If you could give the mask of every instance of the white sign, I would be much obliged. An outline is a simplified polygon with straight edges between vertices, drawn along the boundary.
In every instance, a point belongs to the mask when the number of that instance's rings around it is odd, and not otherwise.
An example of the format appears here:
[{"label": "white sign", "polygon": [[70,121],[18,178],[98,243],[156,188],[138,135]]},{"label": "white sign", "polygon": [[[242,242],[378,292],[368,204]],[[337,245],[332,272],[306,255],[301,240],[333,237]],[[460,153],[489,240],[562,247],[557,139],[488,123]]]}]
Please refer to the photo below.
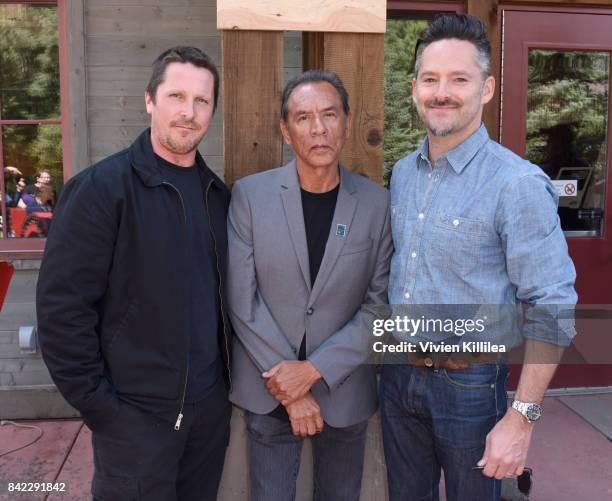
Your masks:
[{"label": "white sign", "polygon": [[551,180],[552,183],[556,190],[559,197],[576,197],[578,193],[578,189],[577,188],[578,184],[578,180]]}]

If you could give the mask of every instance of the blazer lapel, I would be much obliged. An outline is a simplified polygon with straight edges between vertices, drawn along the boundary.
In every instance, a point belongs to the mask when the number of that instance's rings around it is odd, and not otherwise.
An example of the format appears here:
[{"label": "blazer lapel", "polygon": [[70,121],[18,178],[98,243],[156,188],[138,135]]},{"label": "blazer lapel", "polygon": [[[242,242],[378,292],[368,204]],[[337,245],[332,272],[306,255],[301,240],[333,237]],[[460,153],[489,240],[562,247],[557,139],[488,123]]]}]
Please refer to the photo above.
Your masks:
[{"label": "blazer lapel", "polygon": [[323,288],[327,280],[332,272],[337,260],[348,237],[357,203],[357,197],[353,196],[356,190],[352,181],[347,171],[340,165],[340,187],[329,235],[321,265],[310,296],[308,306],[312,305]]},{"label": "blazer lapel", "polygon": [[[281,195],[290,235],[302,274],[309,291],[311,287],[308,252],[306,237],[300,187],[295,164],[295,160],[285,165],[285,174],[282,186]],[[274,245],[274,241],[269,244]]]}]

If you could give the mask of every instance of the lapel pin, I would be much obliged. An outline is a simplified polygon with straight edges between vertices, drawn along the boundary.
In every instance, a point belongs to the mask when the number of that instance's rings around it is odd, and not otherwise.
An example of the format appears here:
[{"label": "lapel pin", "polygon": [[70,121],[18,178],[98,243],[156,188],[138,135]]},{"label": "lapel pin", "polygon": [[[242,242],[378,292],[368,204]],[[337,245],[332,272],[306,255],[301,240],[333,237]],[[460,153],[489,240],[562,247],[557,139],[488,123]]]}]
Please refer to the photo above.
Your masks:
[{"label": "lapel pin", "polygon": [[346,225],[344,224],[337,224],[336,235],[336,236],[343,237],[346,235]]}]

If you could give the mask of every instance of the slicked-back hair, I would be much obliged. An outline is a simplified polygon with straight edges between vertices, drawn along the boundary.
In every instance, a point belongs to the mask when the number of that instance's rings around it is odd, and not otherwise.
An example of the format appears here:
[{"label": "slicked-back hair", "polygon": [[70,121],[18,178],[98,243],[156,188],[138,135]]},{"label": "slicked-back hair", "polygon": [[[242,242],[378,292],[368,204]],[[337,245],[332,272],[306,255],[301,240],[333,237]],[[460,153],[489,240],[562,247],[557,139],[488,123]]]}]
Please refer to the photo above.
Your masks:
[{"label": "slicked-back hair", "polygon": [[417,75],[421,64],[423,51],[432,43],[442,40],[451,39],[463,40],[471,43],[475,48],[477,52],[477,63],[481,70],[484,79],[491,75],[491,46],[487,34],[487,28],[486,24],[475,16],[462,14],[443,14],[436,17],[427,29],[421,38],[417,43],[415,59],[415,76]]},{"label": "slicked-back hair", "polygon": [[288,117],[288,101],[293,91],[302,84],[311,83],[327,82],[334,87],[340,97],[344,113],[348,115],[350,111],[348,94],[340,77],[334,72],[317,69],[304,72],[290,80],[286,85],[283,91],[281,107],[281,119],[286,122]]},{"label": "slicked-back hair", "polygon": [[199,68],[206,69],[212,73],[214,81],[214,103],[213,114],[217,107],[219,86],[219,74],[216,66],[210,57],[205,53],[196,47],[184,46],[177,46],[167,50],[158,56],[152,65],[152,74],[146,89],[153,103],[156,103],[156,92],[158,87],[164,81],[167,66],[174,62],[183,63],[189,63]]}]

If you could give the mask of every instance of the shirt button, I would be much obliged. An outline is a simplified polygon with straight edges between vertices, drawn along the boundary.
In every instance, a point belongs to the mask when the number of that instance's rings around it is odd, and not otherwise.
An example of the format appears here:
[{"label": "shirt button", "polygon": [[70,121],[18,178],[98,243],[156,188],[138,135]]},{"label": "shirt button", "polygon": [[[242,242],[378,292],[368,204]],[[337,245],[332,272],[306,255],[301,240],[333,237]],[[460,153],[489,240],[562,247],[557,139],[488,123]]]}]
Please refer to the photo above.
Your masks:
[{"label": "shirt button", "polygon": [[419,213],[418,215],[418,219],[421,220],[423,220],[425,216],[424,213]]},{"label": "shirt button", "polygon": [[430,172],[428,175],[429,180],[430,179],[432,178],[432,174]]},{"label": "shirt button", "polygon": [[458,219],[454,219],[452,222],[453,226],[457,227],[458,225],[459,227],[460,221]]},{"label": "shirt button", "polygon": [[312,315],[314,311],[314,310],[311,306],[306,312],[307,315]]},{"label": "shirt button", "polygon": [[410,299],[411,296],[409,292],[407,292],[404,294],[404,298],[406,299]]},{"label": "shirt button", "polygon": [[391,212],[393,213],[391,214],[395,214],[396,210],[394,207]]},{"label": "shirt button", "polygon": [[417,256],[417,253],[416,252],[412,252],[411,255],[411,256],[414,260]]}]

